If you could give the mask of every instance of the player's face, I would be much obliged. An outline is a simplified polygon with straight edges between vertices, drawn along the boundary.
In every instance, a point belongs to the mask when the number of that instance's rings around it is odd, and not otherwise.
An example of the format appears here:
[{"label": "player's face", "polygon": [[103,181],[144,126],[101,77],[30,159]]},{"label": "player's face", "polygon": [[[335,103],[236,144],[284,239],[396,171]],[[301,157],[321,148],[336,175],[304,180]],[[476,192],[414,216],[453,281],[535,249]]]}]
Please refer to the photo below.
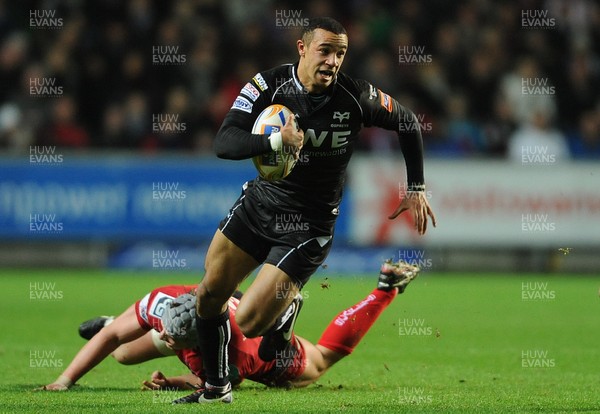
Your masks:
[{"label": "player's face", "polygon": [[306,89],[312,93],[319,93],[325,90],[334,80],[343,62],[348,46],[348,37],[344,34],[337,34],[321,29],[315,29],[312,34],[312,38],[307,45],[301,40],[298,41],[298,49],[301,57],[300,60],[299,73],[300,79]]}]

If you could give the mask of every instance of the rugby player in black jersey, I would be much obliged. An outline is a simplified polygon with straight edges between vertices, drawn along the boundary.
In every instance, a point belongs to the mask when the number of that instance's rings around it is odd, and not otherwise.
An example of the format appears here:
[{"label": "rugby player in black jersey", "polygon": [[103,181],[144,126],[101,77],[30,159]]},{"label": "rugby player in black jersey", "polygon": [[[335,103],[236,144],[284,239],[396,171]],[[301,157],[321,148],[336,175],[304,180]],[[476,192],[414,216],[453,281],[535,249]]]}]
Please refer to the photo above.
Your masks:
[{"label": "rugby player in black jersey", "polygon": [[[424,235],[430,217],[435,227],[435,217],[426,199],[423,169],[423,147],[419,124],[413,113],[388,95],[366,81],[352,79],[340,71],[348,46],[347,33],[341,24],[330,18],[313,18],[304,28],[297,46],[300,61],[258,73],[244,86],[225,119],[216,137],[214,147],[219,158],[244,159],[283,148],[296,154],[298,162],[290,174],[282,180],[270,182],[259,178],[244,184],[242,193],[216,231],[206,256],[205,274],[197,290],[197,324],[207,380],[198,402],[232,402],[228,372],[227,344],[231,336],[227,300],[251,271],[264,264],[241,300],[236,315],[236,322],[246,337],[264,336],[261,358],[274,358],[272,348],[293,352],[285,342],[301,304],[299,291],[325,259],[330,249],[343,188],[346,168],[362,126],[374,126],[397,131],[407,170],[407,193],[389,219],[393,219],[405,211],[412,215],[418,232]],[[259,113],[270,104],[283,104],[296,114],[297,128],[291,115],[282,130],[269,135],[251,134],[252,126]],[[292,218],[298,226],[281,226]]]}]

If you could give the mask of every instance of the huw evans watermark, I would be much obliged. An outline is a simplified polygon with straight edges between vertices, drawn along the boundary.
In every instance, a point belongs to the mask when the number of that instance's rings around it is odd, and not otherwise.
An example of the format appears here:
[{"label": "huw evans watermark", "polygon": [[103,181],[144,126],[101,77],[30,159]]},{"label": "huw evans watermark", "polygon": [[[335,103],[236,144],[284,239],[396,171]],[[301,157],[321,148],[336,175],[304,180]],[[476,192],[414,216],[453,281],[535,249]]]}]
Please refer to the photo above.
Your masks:
[{"label": "huw evans watermark", "polygon": [[57,29],[62,28],[64,23],[62,17],[56,17],[56,10],[51,10],[35,9],[29,11],[29,24],[30,28],[45,29]]},{"label": "huw evans watermark", "polygon": [[551,85],[548,77],[541,78],[535,77],[531,78],[525,77],[521,79],[521,93],[524,95],[531,95],[548,96],[556,94],[556,90],[555,86]]},{"label": "huw evans watermark", "polygon": [[[296,296],[295,290],[297,286],[294,282],[276,282],[276,289],[275,294],[277,300],[289,299],[290,298],[295,298]],[[300,292],[304,300],[310,298],[310,294],[308,290],[304,290]]]},{"label": "huw evans watermark", "polygon": [[50,282],[44,281],[40,282],[29,282],[29,300],[40,300],[44,301],[49,300],[62,300],[64,297],[64,292],[57,288],[56,282]]},{"label": "huw evans watermark", "polygon": [[152,268],[169,269],[183,269],[187,267],[187,260],[180,256],[179,250],[152,250]]},{"label": "huw evans watermark", "polygon": [[414,113],[414,117],[402,116],[399,122],[399,132],[404,133],[408,133],[418,131],[422,133],[431,133],[433,127],[432,122],[426,120],[425,114],[418,113]]},{"label": "huw evans watermark", "polygon": [[185,122],[180,121],[180,114],[160,113],[152,114],[152,132],[157,133],[167,133],[172,134],[179,133],[183,133],[187,132],[187,126]]},{"label": "huw evans watermark", "polygon": [[421,249],[408,249],[406,250],[399,250],[398,252],[399,260],[418,267],[423,270],[424,269],[430,269],[432,266],[432,259],[426,256],[425,250]]},{"label": "huw evans watermark", "polygon": [[292,347],[288,347],[288,348],[282,351],[275,351],[275,364],[277,368],[284,368],[282,369],[291,368],[300,368],[308,366],[308,358],[298,358],[298,351]]},{"label": "huw evans watermark", "polygon": [[433,329],[431,326],[427,326],[424,318],[401,318],[398,320],[399,332],[399,336],[429,336],[433,335]]},{"label": "huw evans watermark", "polygon": [[535,349],[531,350],[521,350],[521,368],[554,368],[556,365],[555,359],[550,357],[548,350],[540,350]]},{"label": "huw evans watermark", "polygon": [[303,232],[307,232],[310,228],[309,223],[304,220],[301,213],[279,213],[275,215],[275,231],[281,233]]},{"label": "huw evans watermark", "polygon": [[549,220],[549,214],[544,214],[536,213],[534,214],[529,213],[521,215],[521,228],[522,232],[552,232],[556,230],[556,226],[555,222]]},{"label": "huw evans watermark", "polygon": [[152,395],[152,404],[171,404],[175,400],[181,397],[181,389],[173,387],[166,387],[159,390],[153,390]]},{"label": "huw evans watermark", "polygon": [[431,190],[426,190],[424,189],[420,190],[416,190],[412,188],[410,188],[406,182],[399,182],[398,187],[399,185],[399,199],[401,200],[405,198],[409,192],[419,192],[423,194],[427,200],[431,200],[432,198],[432,194]]},{"label": "huw evans watermark", "polygon": [[549,16],[549,10],[533,10],[521,10],[521,27],[529,29],[535,28],[548,29],[552,29],[556,27],[556,19]]},{"label": "huw evans watermark", "polygon": [[29,227],[30,233],[45,234],[51,234],[62,233],[64,229],[63,223],[57,220],[57,214],[30,214]]},{"label": "huw evans watermark", "polygon": [[531,146],[521,146],[521,161],[522,165],[533,166],[545,166],[552,165],[556,163],[556,154],[550,152],[548,146],[542,145],[535,145]]},{"label": "huw evans watermark", "polygon": [[294,158],[296,158],[296,164],[308,164],[309,162],[310,155],[303,151],[298,152],[296,148],[288,146],[284,146],[281,150],[274,153],[274,161],[276,165],[280,164],[285,162],[286,163],[290,161]]},{"label": "huw evans watermark", "polygon": [[57,78],[53,77],[33,77],[29,79],[29,92],[30,96],[34,97],[47,98],[53,98],[62,97],[64,91],[62,85],[57,84]]},{"label": "huw evans watermark", "polygon": [[431,404],[433,400],[432,394],[427,394],[424,387],[412,387],[403,387],[399,388],[399,404],[406,405],[412,405]]},{"label": "huw evans watermark", "polygon": [[548,282],[521,282],[521,299],[524,301],[543,301],[554,300],[556,297],[556,291],[549,288]]},{"label": "huw evans watermark", "polygon": [[309,18],[305,17],[302,17],[302,10],[283,9],[275,10],[275,27],[285,29],[290,29],[308,26],[309,22]]},{"label": "huw evans watermark", "polygon": [[187,195],[186,190],[180,189],[180,182],[152,182],[152,200],[182,200],[186,199]]},{"label": "huw evans watermark", "polygon": [[170,45],[156,45],[152,47],[152,65],[184,65],[187,61],[187,55],[180,50],[180,46]]},{"label": "huw evans watermark", "polygon": [[40,350],[29,350],[29,368],[62,368],[64,364],[63,363],[63,359],[57,357],[57,351],[53,350]]},{"label": "huw evans watermark", "polygon": [[398,60],[400,65],[424,65],[432,63],[432,54],[426,53],[424,45],[400,45],[398,49]]},{"label": "huw evans watermark", "polygon": [[62,164],[63,160],[63,154],[57,153],[56,146],[30,146],[29,151],[29,162],[32,164],[36,164],[55,165]]}]

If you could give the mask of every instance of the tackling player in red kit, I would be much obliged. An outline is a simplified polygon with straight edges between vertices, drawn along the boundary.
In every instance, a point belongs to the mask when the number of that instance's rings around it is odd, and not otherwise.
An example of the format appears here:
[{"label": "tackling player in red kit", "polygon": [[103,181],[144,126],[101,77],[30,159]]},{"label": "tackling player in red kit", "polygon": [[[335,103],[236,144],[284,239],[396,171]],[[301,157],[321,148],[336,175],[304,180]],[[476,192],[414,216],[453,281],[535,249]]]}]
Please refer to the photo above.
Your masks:
[{"label": "tackling player in red kit", "polygon": [[[144,381],[144,387],[152,389],[197,389],[194,393],[174,401],[180,403],[199,402],[203,394],[203,388],[206,378],[201,354],[197,347],[198,334],[195,322],[195,285],[172,285],[158,288],[149,293],[116,318],[102,317],[85,322],[80,328],[80,334],[90,340],[77,354],[67,368],[54,382],[40,389],[52,391],[66,391],[88,372],[110,354],[119,362],[125,364],[136,364],[152,359],[176,354],[191,372],[182,376],[166,377],[160,372],[155,372],[149,381]],[[381,267],[377,288],[361,301],[338,314],[325,330],[317,344],[292,334],[290,345],[272,361],[265,361],[258,356],[262,338],[248,338],[243,335],[232,317],[231,334],[232,339],[229,344],[231,379],[235,385],[247,379],[270,386],[303,387],[314,382],[339,360],[350,354],[382,312],[419,272],[417,267],[402,262],[394,263],[387,261]],[[228,304],[230,311],[235,315],[241,293],[236,291],[235,297],[230,298]]]}]

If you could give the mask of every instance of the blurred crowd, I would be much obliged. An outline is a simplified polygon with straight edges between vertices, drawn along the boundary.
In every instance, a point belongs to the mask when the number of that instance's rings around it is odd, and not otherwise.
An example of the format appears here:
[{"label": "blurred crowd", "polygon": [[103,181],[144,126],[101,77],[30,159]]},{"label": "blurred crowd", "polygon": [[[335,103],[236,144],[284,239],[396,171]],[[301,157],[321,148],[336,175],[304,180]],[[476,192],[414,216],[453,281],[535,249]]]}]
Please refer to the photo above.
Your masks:
[{"label": "blurred crowd", "polygon": [[[0,0],[0,149],[27,152],[31,146],[50,145],[80,149],[136,149],[142,151],[184,150],[197,153],[210,152],[214,135],[242,86],[258,71],[298,59],[295,43],[306,17],[328,15],[343,23],[349,34],[349,50],[342,70],[354,77],[366,79],[414,111],[422,125],[427,156],[520,158],[524,147],[540,146],[559,158],[600,158],[600,4],[594,0],[524,0],[504,1],[482,0],[458,1],[434,0],[315,0],[306,2],[259,0],[176,0],[63,0],[17,1]],[[399,151],[396,134],[371,128],[365,129],[358,149],[365,151]]]}]

